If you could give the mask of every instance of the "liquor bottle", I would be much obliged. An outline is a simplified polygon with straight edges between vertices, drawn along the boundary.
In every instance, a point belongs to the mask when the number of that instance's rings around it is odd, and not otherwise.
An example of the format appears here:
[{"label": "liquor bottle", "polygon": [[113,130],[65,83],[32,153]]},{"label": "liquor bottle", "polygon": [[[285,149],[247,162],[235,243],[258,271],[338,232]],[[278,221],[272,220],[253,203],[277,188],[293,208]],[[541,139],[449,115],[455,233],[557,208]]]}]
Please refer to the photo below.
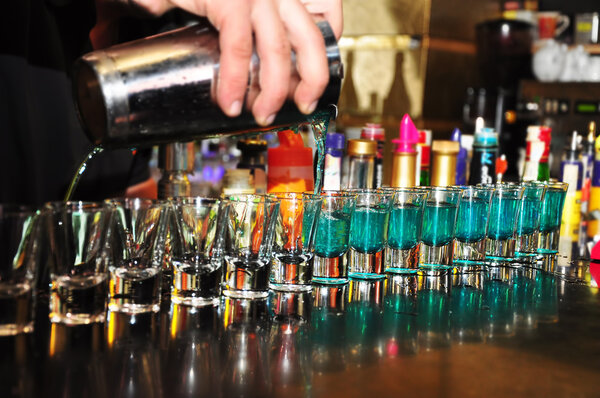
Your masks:
[{"label": "liquor bottle", "polygon": [[266,162],[267,141],[262,139],[254,138],[240,140],[237,144],[237,148],[241,151],[241,156],[236,169],[248,169],[253,177],[253,180],[256,193],[261,194],[266,193],[267,187]]},{"label": "liquor bottle", "polygon": [[600,136],[595,139],[594,156],[594,160],[591,183],[589,204],[588,213],[588,228],[587,233],[588,237],[592,238],[600,233],[600,224],[598,220],[600,219]]},{"label": "liquor bottle", "polygon": [[451,135],[451,140],[459,143],[460,148],[459,153],[457,158],[456,173],[455,181],[456,185],[465,185],[467,182],[467,168],[468,154],[466,148],[463,147],[461,143],[462,133],[459,128],[455,128]]},{"label": "liquor bottle", "polygon": [[436,140],[432,142],[433,164],[431,178],[431,186],[451,186],[456,184],[455,177],[456,164],[459,151],[459,143],[452,141],[440,140]]},{"label": "liquor bottle", "polygon": [[494,129],[484,127],[474,133],[473,154],[470,171],[469,181],[469,185],[475,185],[481,183],[485,184],[496,183],[496,177],[495,169],[496,159],[496,154],[498,147],[498,135]]},{"label": "liquor bottle", "polygon": [[345,138],[344,134],[338,133],[328,133],[326,137],[325,148],[325,154],[323,182],[323,190],[340,190],[341,187],[343,152],[345,143]]},{"label": "liquor bottle", "polygon": [[377,145],[375,141],[360,139],[354,139],[348,141],[347,153],[349,157],[349,165],[348,188],[373,188],[373,184],[374,166],[377,149]]},{"label": "liquor bottle", "polygon": [[580,150],[579,145],[581,137],[575,130],[572,135],[571,141],[565,152],[563,160],[561,163],[561,181],[565,182],[569,184],[565,201],[560,232],[561,236],[569,237],[573,240],[577,240],[581,215],[581,192],[582,184],[583,164],[580,159]]},{"label": "liquor bottle", "polygon": [[417,148],[418,153],[417,158],[417,179],[418,185],[423,186],[430,186],[430,171],[431,145],[431,131],[427,130],[422,130],[424,131],[419,131],[419,142]]},{"label": "liquor bottle", "polygon": [[367,123],[361,132],[361,139],[365,139],[375,141],[377,144],[377,151],[374,166],[373,188],[380,188],[383,182],[383,160],[385,140],[385,131],[380,124],[372,123]]}]

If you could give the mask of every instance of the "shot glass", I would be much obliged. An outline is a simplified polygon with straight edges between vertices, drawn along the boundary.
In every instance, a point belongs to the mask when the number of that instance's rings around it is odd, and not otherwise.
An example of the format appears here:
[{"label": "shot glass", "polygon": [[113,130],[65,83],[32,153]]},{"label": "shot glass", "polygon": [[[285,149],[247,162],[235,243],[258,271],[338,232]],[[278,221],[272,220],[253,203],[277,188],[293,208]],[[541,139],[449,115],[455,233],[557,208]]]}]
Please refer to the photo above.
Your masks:
[{"label": "shot glass", "polygon": [[322,203],[317,222],[315,238],[315,254],[313,262],[313,282],[327,284],[338,284],[347,282],[348,275],[346,254],[348,250],[351,218],[356,202],[356,198],[354,194],[336,191],[326,191],[321,193]]},{"label": "shot glass", "polygon": [[349,277],[360,279],[385,279],[384,249],[387,243],[387,234],[390,208],[393,196],[393,192],[389,190],[356,189],[346,191],[356,195],[356,206],[351,218],[349,241],[348,259]]},{"label": "shot glass", "polygon": [[317,221],[321,208],[322,199],[319,195],[296,193],[278,193],[274,195],[279,199],[279,212],[275,220],[275,231],[272,264],[270,279],[270,288],[275,290],[288,291],[311,291],[311,285],[314,250],[314,244]]},{"label": "shot glass", "polygon": [[55,202],[44,205],[44,217],[47,224],[50,247],[50,268],[51,290],[49,318],[51,322],[73,325],[86,324],[105,321],[108,292],[108,274],[107,267],[111,257],[106,245],[111,215],[111,208],[102,203],[90,202]]},{"label": "shot glass", "polygon": [[37,272],[37,243],[39,232],[39,215],[35,209],[24,206],[0,204],[0,336],[6,336],[32,332],[34,328],[35,286]]},{"label": "shot glass", "polygon": [[453,263],[453,244],[456,219],[458,211],[458,204],[461,193],[461,189],[450,187],[432,187],[429,192],[424,208],[420,250],[420,262],[419,267],[423,269],[442,269],[451,268]]},{"label": "shot glass", "polygon": [[106,204],[112,208],[112,214],[108,246],[113,254],[109,267],[110,274],[109,295],[109,310],[133,314],[145,312],[158,312],[160,308],[161,273],[165,252],[167,216],[167,202],[136,198],[110,199]]},{"label": "shot glass", "polygon": [[453,259],[453,263],[458,266],[478,267],[485,263],[486,251],[486,236],[488,224],[488,218],[491,200],[494,188],[490,186],[466,186],[461,188],[457,219],[456,223]]},{"label": "shot glass", "polygon": [[387,233],[387,246],[385,250],[385,271],[389,273],[401,274],[410,273],[414,273],[418,271],[419,258],[419,244],[421,236],[421,231],[424,205],[428,194],[427,190],[412,188],[398,188],[394,190],[393,194]]},{"label": "shot glass", "polygon": [[171,301],[176,304],[195,306],[216,305],[219,301],[219,291],[222,280],[225,225],[225,220],[228,211],[227,202],[216,199],[197,197],[183,197],[172,199],[174,224],[176,233],[171,237],[172,262],[173,277],[171,291]]},{"label": "shot glass", "polygon": [[515,250],[515,263],[521,263],[530,264],[536,261],[540,222],[541,208],[546,189],[545,183],[530,181],[521,184],[524,188],[523,197],[520,204],[520,209],[517,221],[517,234]]},{"label": "shot glass", "polygon": [[561,220],[567,192],[568,184],[561,182],[548,182],[546,185],[546,191],[542,202],[540,220],[539,236],[537,253],[542,255],[549,254],[557,254],[558,252],[560,234]]},{"label": "shot glass", "polygon": [[279,211],[279,200],[271,195],[257,195],[247,194],[228,197],[228,210],[225,217],[224,246],[224,281],[222,287],[222,294],[227,297],[238,298],[261,299],[268,297],[269,278],[272,252],[274,240],[275,222]]},{"label": "shot glass", "polygon": [[516,184],[506,183],[496,184],[492,199],[488,224],[488,230],[486,242],[486,259],[488,264],[495,265],[500,265],[509,263],[513,260],[515,253],[515,241],[516,229],[524,188]]}]

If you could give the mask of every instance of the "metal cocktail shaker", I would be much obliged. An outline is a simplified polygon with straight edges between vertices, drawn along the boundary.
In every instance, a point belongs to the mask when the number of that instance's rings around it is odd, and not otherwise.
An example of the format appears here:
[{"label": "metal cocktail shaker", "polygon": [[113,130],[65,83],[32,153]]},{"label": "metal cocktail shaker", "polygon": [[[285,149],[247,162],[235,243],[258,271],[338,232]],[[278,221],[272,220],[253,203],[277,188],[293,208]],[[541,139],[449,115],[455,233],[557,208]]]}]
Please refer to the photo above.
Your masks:
[{"label": "metal cocktail shaker", "polygon": [[[194,138],[206,138],[230,134],[239,134],[268,130],[306,121],[307,117],[299,111],[291,98],[287,99],[272,125],[266,128],[257,125],[250,111],[244,108],[241,115],[234,118],[227,117],[217,105],[215,96],[220,54],[217,31],[211,26],[198,24],[86,54],[76,61],[74,72],[74,91],[79,115],[88,136],[95,144],[107,147],[132,147],[167,142],[188,141]],[[336,104],[339,98],[343,68],[334,34],[327,22],[322,21],[317,24],[325,41],[329,67],[330,79],[314,113],[330,110],[331,104]],[[248,91],[258,89],[259,59],[255,52],[251,61],[248,86]],[[293,73],[297,77],[296,67],[292,67]],[[290,61],[295,64],[295,54]]]}]

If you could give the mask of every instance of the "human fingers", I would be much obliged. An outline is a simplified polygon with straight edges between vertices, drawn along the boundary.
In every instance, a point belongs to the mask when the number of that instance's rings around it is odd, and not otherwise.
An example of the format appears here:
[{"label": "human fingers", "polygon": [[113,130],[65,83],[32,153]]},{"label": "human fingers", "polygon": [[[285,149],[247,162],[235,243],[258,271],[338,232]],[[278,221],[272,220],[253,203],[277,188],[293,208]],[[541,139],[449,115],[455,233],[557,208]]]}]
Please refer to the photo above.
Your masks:
[{"label": "human fingers", "polygon": [[294,91],[294,100],[300,111],[306,114],[312,113],[316,108],[318,102],[329,80],[329,73],[324,40],[318,28],[305,8],[298,0],[281,0],[280,14],[287,31],[290,43],[296,54],[296,67],[301,80]]},{"label": "human fingers", "polygon": [[272,123],[277,112],[283,104],[287,96],[291,67],[291,50],[284,26],[279,14],[276,0],[254,0],[251,12],[251,18],[255,36],[256,50],[260,60],[259,81],[260,91],[252,106],[252,111],[257,122],[261,125],[268,125]]},{"label": "human fingers", "polygon": [[333,31],[336,39],[340,39],[343,29],[343,19],[342,0],[300,0],[309,13],[315,16],[320,16],[327,20]]}]

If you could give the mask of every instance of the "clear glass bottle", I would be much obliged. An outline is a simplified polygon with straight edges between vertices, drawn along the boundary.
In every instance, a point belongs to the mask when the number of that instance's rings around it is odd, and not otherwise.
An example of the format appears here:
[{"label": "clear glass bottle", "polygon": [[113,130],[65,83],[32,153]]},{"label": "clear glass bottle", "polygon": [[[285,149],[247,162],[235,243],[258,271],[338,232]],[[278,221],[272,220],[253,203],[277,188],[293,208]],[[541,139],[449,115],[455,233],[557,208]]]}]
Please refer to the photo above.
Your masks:
[{"label": "clear glass bottle", "polygon": [[377,151],[377,142],[364,139],[354,139],[348,141],[347,153],[349,157],[349,167],[348,188],[373,188],[375,159]]}]

